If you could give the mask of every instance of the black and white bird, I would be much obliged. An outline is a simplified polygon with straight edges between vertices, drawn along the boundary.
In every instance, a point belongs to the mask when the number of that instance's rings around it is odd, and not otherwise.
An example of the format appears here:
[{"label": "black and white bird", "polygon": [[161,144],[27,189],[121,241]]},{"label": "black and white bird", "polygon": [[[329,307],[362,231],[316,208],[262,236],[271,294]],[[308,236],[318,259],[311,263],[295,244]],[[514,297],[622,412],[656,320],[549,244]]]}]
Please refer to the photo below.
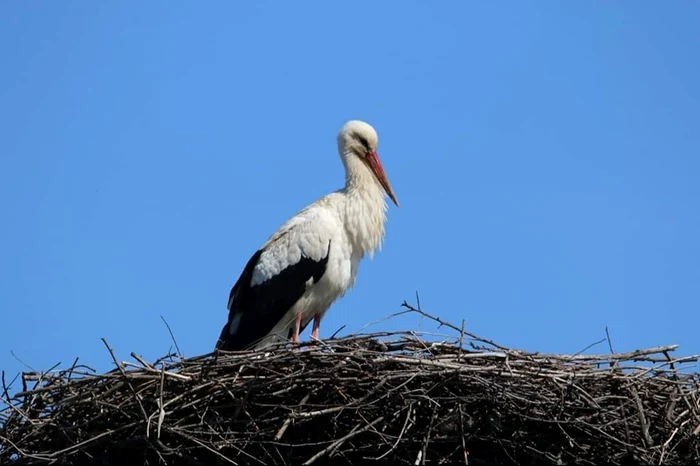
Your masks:
[{"label": "black and white bird", "polygon": [[324,196],[306,207],[289,219],[252,255],[230,292],[228,306],[229,315],[215,348],[226,351],[261,348],[273,343],[288,340],[299,343],[299,335],[313,319],[312,339],[318,339],[321,319],[332,304],[354,286],[360,262],[365,255],[373,256],[375,251],[380,249],[384,240],[387,207],[385,193],[398,208],[399,204],[377,153],[378,134],[369,123],[352,119],[343,125],[337,136],[338,151],[345,169],[345,187]]}]

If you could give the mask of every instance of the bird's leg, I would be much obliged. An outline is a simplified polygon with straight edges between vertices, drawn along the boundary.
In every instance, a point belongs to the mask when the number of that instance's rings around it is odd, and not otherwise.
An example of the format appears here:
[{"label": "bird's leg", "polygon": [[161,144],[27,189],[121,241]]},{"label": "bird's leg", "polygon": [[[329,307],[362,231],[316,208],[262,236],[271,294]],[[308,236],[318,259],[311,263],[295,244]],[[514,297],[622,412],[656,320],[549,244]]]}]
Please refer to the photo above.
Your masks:
[{"label": "bird's leg", "polygon": [[314,319],[311,337],[314,340],[319,340],[319,334],[321,317],[320,314],[316,314],[315,316],[314,314]]},{"label": "bird's leg", "polygon": [[301,325],[302,316],[301,312],[297,312],[296,316],[295,321],[294,331],[293,332],[291,341],[294,343],[298,343],[299,341],[299,336]]}]

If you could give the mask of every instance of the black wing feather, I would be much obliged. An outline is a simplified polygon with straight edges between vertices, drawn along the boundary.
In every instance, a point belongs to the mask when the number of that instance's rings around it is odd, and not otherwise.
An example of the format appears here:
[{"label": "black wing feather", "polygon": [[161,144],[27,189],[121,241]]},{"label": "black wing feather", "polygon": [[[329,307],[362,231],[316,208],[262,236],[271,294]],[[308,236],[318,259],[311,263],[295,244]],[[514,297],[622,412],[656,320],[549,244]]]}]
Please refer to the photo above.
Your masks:
[{"label": "black wing feather", "polygon": [[[250,286],[254,269],[264,250],[258,250],[249,260],[236,283],[232,288],[229,297],[229,317],[221,332],[216,348],[228,351],[243,350],[256,343],[268,333],[300,298],[304,294],[308,280],[312,278],[316,284],[324,275],[329,258],[330,246],[329,241],[328,252],[319,262],[303,255],[298,262],[285,268],[277,275],[255,286]],[[241,315],[237,331],[231,336],[229,328],[235,315]]]}]

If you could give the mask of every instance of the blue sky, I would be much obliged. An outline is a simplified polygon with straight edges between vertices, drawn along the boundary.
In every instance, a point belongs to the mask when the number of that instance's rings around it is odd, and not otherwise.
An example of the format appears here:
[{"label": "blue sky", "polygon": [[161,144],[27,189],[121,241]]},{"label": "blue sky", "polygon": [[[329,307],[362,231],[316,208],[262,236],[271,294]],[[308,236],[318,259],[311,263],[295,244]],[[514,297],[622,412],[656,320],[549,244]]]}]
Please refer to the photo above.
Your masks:
[{"label": "blue sky", "polygon": [[[384,250],[362,264],[356,288],[330,310],[320,330],[327,337],[345,324],[343,334],[396,311],[419,292],[423,309],[507,345],[535,351],[576,352],[604,337],[608,325],[617,351],[678,342],[681,354],[700,353],[697,337],[700,301],[700,63],[700,6],[695,2],[400,2],[76,2],[3,2],[0,11],[3,71],[0,75],[0,307],[2,314],[0,365],[9,378],[25,368],[14,356],[38,370],[71,363],[75,357],[101,371],[112,366],[100,338],[107,338],[121,360],[133,351],[153,360],[170,350],[171,340],[161,316],[168,321],[183,352],[189,356],[210,352],[226,316],[227,293],[249,257],[286,218],[317,197],[342,185],[343,174],[334,139],[345,120],[359,118],[374,124],[380,135],[380,154],[402,206],[390,209]],[[369,330],[418,328],[419,319],[413,317],[380,323]]]}]

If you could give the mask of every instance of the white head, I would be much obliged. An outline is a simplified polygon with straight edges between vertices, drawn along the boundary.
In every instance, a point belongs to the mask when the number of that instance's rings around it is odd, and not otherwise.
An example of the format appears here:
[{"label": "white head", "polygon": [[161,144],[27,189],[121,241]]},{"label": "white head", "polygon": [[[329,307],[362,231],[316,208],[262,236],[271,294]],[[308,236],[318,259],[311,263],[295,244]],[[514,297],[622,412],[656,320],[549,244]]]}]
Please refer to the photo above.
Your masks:
[{"label": "white head", "polygon": [[347,168],[353,165],[348,158],[355,158],[361,161],[371,172],[377,181],[398,208],[399,205],[390,183],[381,163],[377,152],[378,142],[378,135],[375,129],[367,123],[359,120],[351,120],[344,124],[337,136],[338,148],[344,163]]}]

